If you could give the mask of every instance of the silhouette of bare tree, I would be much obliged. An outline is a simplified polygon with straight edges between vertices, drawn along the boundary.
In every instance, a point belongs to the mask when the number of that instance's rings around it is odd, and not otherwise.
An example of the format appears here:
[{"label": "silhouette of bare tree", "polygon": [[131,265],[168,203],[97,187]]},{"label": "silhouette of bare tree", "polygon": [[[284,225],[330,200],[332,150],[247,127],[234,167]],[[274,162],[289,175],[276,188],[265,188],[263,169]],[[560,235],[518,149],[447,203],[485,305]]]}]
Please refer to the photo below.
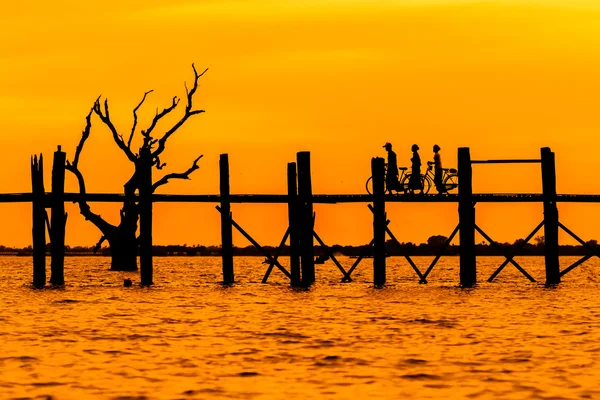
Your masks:
[{"label": "silhouette of bare tree", "polygon": [[[144,93],[141,101],[133,110],[133,124],[127,140],[120,134],[110,118],[108,99],[101,103],[101,96],[97,98],[86,118],[86,124],[72,162],[67,161],[67,169],[76,176],[81,194],[85,195],[86,191],[85,181],[83,175],[79,169],[79,161],[83,148],[92,128],[92,114],[96,115],[112,134],[114,141],[134,166],[134,171],[131,177],[124,185],[124,193],[126,198],[120,211],[120,224],[114,225],[109,223],[99,215],[92,211],[82,195],[78,203],[81,214],[101,231],[102,237],[96,246],[97,250],[106,239],[110,247],[112,257],[111,270],[130,271],[137,269],[137,258],[138,240],[137,235],[139,215],[139,203],[131,198],[140,188],[140,173],[150,166],[162,171],[166,163],[161,163],[160,157],[166,147],[168,139],[193,116],[205,112],[201,109],[194,109],[193,102],[194,95],[197,91],[199,79],[206,73],[208,68],[199,74],[193,63],[194,83],[190,90],[185,84],[187,102],[183,116],[160,136],[155,136],[155,130],[162,118],[166,116],[176,109],[180,102],[178,96],[173,97],[171,104],[155,115],[148,128],[140,131],[143,139],[142,145],[136,153],[132,148],[132,142],[138,123],[138,111],[152,90]],[[199,155],[193,162],[190,168],[184,172],[166,174],[152,185],[152,192],[172,179],[189,179],[190,174],[199,168],[198,162],[203,155]]]}]

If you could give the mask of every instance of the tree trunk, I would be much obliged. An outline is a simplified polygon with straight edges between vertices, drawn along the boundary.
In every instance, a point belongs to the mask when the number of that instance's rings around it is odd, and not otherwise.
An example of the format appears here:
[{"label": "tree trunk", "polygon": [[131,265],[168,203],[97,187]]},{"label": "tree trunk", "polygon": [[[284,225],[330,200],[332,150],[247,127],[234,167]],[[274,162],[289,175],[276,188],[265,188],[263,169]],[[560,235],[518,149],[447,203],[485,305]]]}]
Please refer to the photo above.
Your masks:
[{"label": "tree trunk", "polygon": [[120,229],[119,228],[114,236],[107,238],[111,252],[111,270],[116,271],[135,271],[138,269],[137,262],[137,257],[138,247],[135,232],[127,231]]}]

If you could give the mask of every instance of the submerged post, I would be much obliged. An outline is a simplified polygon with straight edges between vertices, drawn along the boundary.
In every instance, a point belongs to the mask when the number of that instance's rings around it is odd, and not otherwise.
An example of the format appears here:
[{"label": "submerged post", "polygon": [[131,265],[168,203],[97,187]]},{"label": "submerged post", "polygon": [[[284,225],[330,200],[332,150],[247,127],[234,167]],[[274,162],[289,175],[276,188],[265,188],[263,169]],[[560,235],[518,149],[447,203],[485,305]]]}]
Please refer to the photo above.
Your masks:
[{"label": "submerged post", "polygon": [[475,243],[475,211],[472,193],[472,170],[470,152],[470,148],[458,148],[458,203],[459,223],[460,229],[459,233],[460,245],[460,284],[463,286],[471,286],[476,283],[476,266]]},{"label": "submerged post", "polygon": [[313,228],[313,214],[312,191],[310,159],[310,152],[297,152],[298,183],[298,191],[299,199],[298,203],[300,252],[302,273],[302,283],[305,285],[311,285],[315,280],[314,253]]},{"label": "submerged post", "polygon": [[385,159],[377,157],[372,159],[371,165],[373,181],[373,219],[374,241],[374,285],[379,286],[384,285],[386,280],[386,251],[385,242],[386,232],[385,195]]},{"label": "submerged post", "polygon": [[559,228],[558,221],[558,211],[556,203],[556,186],[555,163],[555,155],[549,147],[541,148],[542,187],[543,199],[544,225],[544,250],[546,273],[546,284],[556,284],[560,283],[560,271],[558,247],[559,246],[558,237],[558,232]]},{"label": "submerged post", "polygon": [[233,248],[232,237],[231,209],[230,204],[230,194],[229,171],[228,154],[221,154],[219,162],[220,178],[220,195],[222,251],[222,258],[223,280],[223,284],[232,284],[234,280]]},{"label": "submerged post", "polygon": [[295,286],[300,284],[301,277],[300,268],[300,259],[298,234],[299,236],[298,227],[299,222],[298,205],[297,176],[296,163],[292,162],[293,163],[288,163],[287,172],[288,198],[288,213],[289,229],[290,233],[289,238],[291,284]]},{"label": "submerged post", "polygon": [[140,158],[141,166],[139,171],[140,175],[139,177],[140,183],[139,188],[140,202],[139,200],[140,216],[140,273],[141,285],[148,286],[153,284],[152,233],[152,184],[152,163],[150,162],[151,156],[149,149],[145,148],[141,150]]},{"label": "submerged post", "polygon": [[67,216],[65,212],[64,200],[65,164],[66,158],[66,154],[61,151],[61,146],[58,146],[58,150],[54,154],[52,173],[52,185],[51,224],[50,236],[51,250],[51,272],[50,283],[56,285],[64,285],[65,229],[66,220]]},{"label": "submerged post", "polygon": [[41,287],[45,285],[46,281],[45,259],[46,249],[46,238],[45,234],[46,228],[45,193],[43,178],[43,158],[40,153],[40,157],[34,156],[31,161],[32,202],[32,228],[33,250],[33,285],[37,287]]}]

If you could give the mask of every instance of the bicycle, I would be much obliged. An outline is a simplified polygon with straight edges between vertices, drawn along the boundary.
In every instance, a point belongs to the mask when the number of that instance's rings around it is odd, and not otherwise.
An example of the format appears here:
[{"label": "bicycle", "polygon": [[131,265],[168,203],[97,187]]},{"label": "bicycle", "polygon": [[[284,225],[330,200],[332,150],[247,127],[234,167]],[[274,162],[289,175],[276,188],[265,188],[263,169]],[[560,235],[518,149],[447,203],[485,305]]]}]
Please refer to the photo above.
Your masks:
[{"label": "bicycle", "polygon": [[[452,190],[458,187],[458,177],[457,170],[453,168],[442,168],[443,175],[442,176],[442,183],[441,190],[439,194],[447,193]],[[432,183],[435,187],[434,180],[435,176],[433,171],[435,163],[433,162],[427,162],[428,167],[424,178],[428,181],[427,193],[432,185]]]},{"label": "bicycle", "polygon": [[[448,192],[458,187],[458,179],[457,170],[453,168],[443,168],[442,183],[442,190],[440,194]],[[421,175],[420,179],[423,190],[423,194],[427,194],[434,184],[434,174],[433,170],[434,162],[427,162],[428,166],[426,173]],[[398,189],[391,189],[398,193],[402,192],[406,194],[409,192],[409,184],[412,174],[406,172],[409,167],[399,167],[400,175],[398,179],[399,183]],[[366,183],[366,189],[369,194],[372,194],[372,177],[369,177]],[[387,187],[386,182],[384,182],[385,193],[393,194]],[[385,166],[386,174],[387,176],[387,163]]]},{"label": "bicycle", "polygon": [[[397,169],[401,172],[398,178],[399,185],[397,189],[393,189],[390,191],[387,186],[387,182],[384,180],[384,187],[385,193],[392,194],[392,191],[396,191],[398,195],[401,191],[406,194],[409,192],[409,184],[412,174],[405,172],[410,168],[406,167],[401,167]],[[425,189],[428,191],[431,184],[423,174],[421,174],[421,187],[423,187],[423,193],[426,193]],[[372,177],[369,177],[366,183],[366,189],[369,194],[372,194]],[[387,164],[385,164],[385,171],[387,177]]]}]

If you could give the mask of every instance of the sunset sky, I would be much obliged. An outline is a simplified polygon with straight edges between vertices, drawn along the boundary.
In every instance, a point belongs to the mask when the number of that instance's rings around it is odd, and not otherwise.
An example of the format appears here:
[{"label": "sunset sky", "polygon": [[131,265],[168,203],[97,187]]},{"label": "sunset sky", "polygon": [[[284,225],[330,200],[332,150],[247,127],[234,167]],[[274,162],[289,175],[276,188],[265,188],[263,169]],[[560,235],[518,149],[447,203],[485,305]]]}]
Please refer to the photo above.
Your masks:
[{"label": "sunset sky", "polygon": [[[191,63],[210,70],[202,79],[196,103],[207,112],[193,119],[171,139],[164,157],[167,172],[185,171],[197,155],[205,155],[191,181],[176,181],[160,189],[160,193],[218,193],[218,161],[220,153],[229,153],[232,193],[285,193],[287,165],[299,150],[312,151],[314,193],[364,193],[372,156],[385,157],[384,142],[392,142],[400,165],[409,165],[411,144],[418,143],[423,161],[432,159],[432,144],[440,144],[445,167],[455,167],[457,147],[468,146],[474,159],[539,157],[539,147],[550,146],[556,153],[558,193],[600,193],[598,167],[600,68],[600,3],[596,0],[463,1],[455,0],[138,0],[93,2],[57,0],[6,3],[0,16],[0,116],[2,193],[30,192],[29,157],[42,152],[47,160],[46,187],[49,191],[51,154],[60,143],[71,160],[92,103],[99,94],[109,97],[113,121],[125,134],[132,125],[131,112],[145,91],[154,89],[141,116],[140,127],[148,124],[156,108],[167,106],[172,95],[184,96],[184,81],[192,82]],[[219,216],[213,204],[156,204],[153,241],[157,244],[220,244]],[[89,192],[119,192],[132,170],[127,158],[116,148],[108,131],[96,119],[80,163]],[[422,242],[434,234],[449,235],[457,222],[457,204],[394,204],[387,206],[392,229],[400,241]],[[371,214],[365,205],[316,206],[318,234],[329,244],[366,244],[372,236]],[[477,223],[497,241],[510,241],[527,235],[542,219],[542,205],[482,205],[477,206]],[[541,173],[538,165],[517,166],[474,166],[474,192],[541,192]],[[285,205],[233,205],[233,217],[263,244],[277,244],[287,225]],[[27,204],[0,204],[0,245],[25,246],[31,243],[31,206]],[[586,239],[599,238],[600,205],[559,205],[561,221]],[[67,244],[94,245],[101,234],[78,214],[77,207],[68,204]],[[92,209],[113,222],[118,218],[118,205],[92,204]],[[75,179],[68,174],[67,190],[78,191]],[[243,238],[234,236],[234,245],[247,246]]]}]

